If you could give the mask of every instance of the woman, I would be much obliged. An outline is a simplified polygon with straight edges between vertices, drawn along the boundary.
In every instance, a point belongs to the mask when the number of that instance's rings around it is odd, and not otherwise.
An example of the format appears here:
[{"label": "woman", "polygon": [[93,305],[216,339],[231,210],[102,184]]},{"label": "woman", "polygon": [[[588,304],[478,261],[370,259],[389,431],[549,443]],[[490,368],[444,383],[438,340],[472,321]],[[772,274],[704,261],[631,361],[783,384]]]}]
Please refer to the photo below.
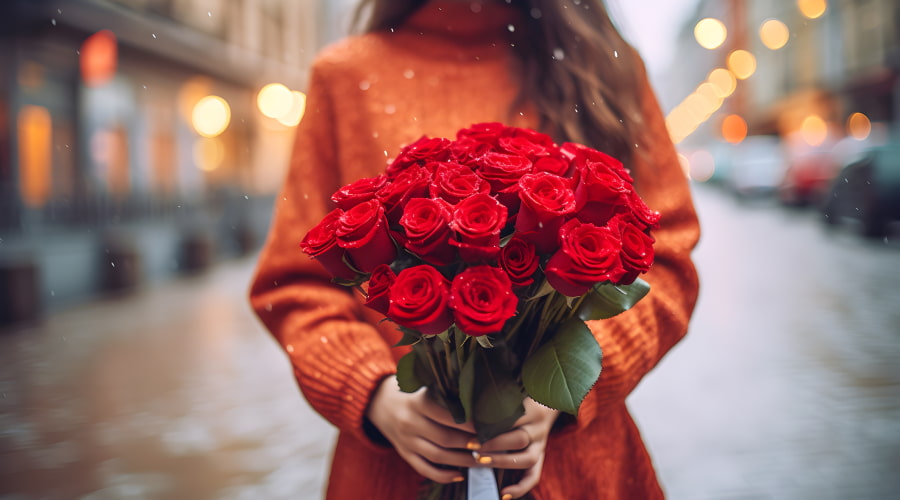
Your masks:
[{"label": "woman", "polygon": [[[463,480],[459,468],[488,463],[497,468],[522,470],[521,481],[500,491],[505,500],[530,494],[539,499],[650,499],[663,497],[649,457],[624,402],[637,383],[685,333],[698,291],[697,277],[689,255],[700,233],[689,190],[639,57],[618,34],[600,0],[430,0],[370,0],[370,21],[364,35],[351,37],[323,51],[313,64],[306,115],[299,127],[288,178],[278,199],[274,221],[251,288],[251,304],[290,357],[299,386],[312,406],[340,430],[328,487],[327,499],[414,499],[425,478],[444,483]],[[388,158],[423,135],[451,138],[463,126],[492,121],[541,130],[558,140],[583,143],[621,158],[636,177],[637,189],[649,206],[663,215],[655,235],[656,264],[645,277],[654,290],[626,315],[589,324],[604,352],[602,375],[583,403],[577,418],[565,418],[527,399],[527,412],[513,430],[479,446],[468,426],[460,426],[421,393],[401,394],[392,375],[403,349],[392,349],[400,333],[343,288],[332,285],[323,267],[301,254],[298,245],[305,233],[331,209],[329,196],[344,184],[383,172]]]}]

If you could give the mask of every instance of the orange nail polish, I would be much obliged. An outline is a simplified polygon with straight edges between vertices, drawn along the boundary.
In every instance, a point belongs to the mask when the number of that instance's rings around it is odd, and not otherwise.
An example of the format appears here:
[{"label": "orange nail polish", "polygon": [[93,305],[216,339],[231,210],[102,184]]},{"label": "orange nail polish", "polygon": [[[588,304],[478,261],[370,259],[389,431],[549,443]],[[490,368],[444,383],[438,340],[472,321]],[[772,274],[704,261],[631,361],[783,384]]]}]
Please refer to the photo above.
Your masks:
[{"label": "orange nail polish", "polygon": [[491,464],[493,461],[492,457],[488,456],[482,456],[477,459],[477,460],[479,464],[486,465]]},{"label": "orange nail polish", "polygon": [[512,500],[512,495],[507,493],[508,494],[504,494],[501,498],[501,500]]},{"label": "orange nail polish", "polygon": [[452,482],[456,483],[464,481],[466,479],[462,476],[458,476],[454,478],[453,477]]},{"label": "orange nail polish", "polygon": [[471,450],[479,450],[481,447],[481,445],[477,440],[473,439],[466,443],[466,449]]}]

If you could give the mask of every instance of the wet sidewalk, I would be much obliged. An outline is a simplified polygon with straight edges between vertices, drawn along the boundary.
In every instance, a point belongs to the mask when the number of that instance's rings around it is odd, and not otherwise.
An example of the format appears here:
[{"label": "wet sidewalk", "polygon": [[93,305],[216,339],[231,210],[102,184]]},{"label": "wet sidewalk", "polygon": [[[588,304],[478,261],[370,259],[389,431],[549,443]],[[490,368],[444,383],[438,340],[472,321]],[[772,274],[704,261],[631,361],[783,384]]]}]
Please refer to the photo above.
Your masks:
[{"label": "wet sidewalk", "polygon": [[319,498],[334,432],[299,396],[285,357],[253,317],[245,298],[253,263],[251,259],[225,264],[206,276],[163,284],[130,297],[104,300],[54,315],[41,325],[0,334],[0,499],[258,499]]},{"label": "wet sidewalk", "polygon": [[[900,249],[895,245],[865,242],[847,234],[826,234],[810,215],[768,206],[741,206],[715,192],[697,192],[705,233],[696,255],[704,287],[690,334],[638,388],[629,401],[671,500],[848,500],[900,499],[900,348]],[[157,285],[121,299],[106,299],[55,314],[39,325],[0,333],[0,499],[319,499],[334,432],[299,396],[285,358],[249,310],[245,297],[253,260],[227,262],[206,275]]]}]

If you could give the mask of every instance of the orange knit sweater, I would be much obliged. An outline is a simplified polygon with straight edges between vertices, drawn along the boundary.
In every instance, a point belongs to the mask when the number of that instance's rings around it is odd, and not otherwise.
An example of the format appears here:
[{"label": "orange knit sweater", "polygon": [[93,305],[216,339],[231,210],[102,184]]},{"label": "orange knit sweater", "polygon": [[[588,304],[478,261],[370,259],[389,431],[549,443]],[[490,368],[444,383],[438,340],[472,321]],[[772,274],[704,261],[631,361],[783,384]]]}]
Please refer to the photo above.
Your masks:
[{"label": "orange knit sweater", "polygon": [[[313,407],[340,430],[327,492],[327,499],[414,499],[422,480],[392,449],[372,442],[364,431],[364,416],[370,396],[381,380],[395,372],[395,362],[405,351],[389,347],[399,339],[397,331],[346,289],[332,285],[322,267],[301,252],[298,245],[307,231],[331,209],[330,195],[345,183],[381,173],[400,148],[424,135],[453,138],[457,129],[479,122],[504,121],[513,126],[535,127],[535,120],[524,110],[513,123],[505,119],[518,89],[509,68],[514,59],[505,40],[511,12],[501,5],[486,4],[480,13],[472,13],[467,2],[431,1],[396,31],[351,37],[321,52],[312,68],[306,115],[299,126],[289,174],[277,201],[274,219],[251,289],[251,301],[256,312],[287,353],[302,392]],[[698,238],[699,228],[688,187],[654,95],[645,77],[641,91],[646,131],[632,166],[640,192],[650,207],[662,213],[660,228],[656,232],[656,262],[645,278],[652,286],[651,293],[632,310],[613,319],[589,324],[603,349],[603,371],[573,423],[553,433],[548,444],[541,482],[533,492],[538,499],[662,499],[652,464],[624,402],[639,381],[685,333],[698,291],[698,280],[689,255]]]}]

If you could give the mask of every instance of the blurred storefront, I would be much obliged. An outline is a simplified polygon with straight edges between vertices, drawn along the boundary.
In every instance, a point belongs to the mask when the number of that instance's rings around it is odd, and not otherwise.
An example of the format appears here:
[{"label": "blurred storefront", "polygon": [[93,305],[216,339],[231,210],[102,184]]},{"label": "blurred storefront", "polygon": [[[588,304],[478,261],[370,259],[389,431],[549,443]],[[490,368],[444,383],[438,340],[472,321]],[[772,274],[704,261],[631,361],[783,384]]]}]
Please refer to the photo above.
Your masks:
[{"label": "blurred storefront", "polygon": [[[248,254],[262,243],[275,191],[282,180],[293,137],[292,130],[302,115],[306,70],[317,49],[340,35],[338,2],[279,0],[5,0],[0,10],[0,190],[0,324],[36,317],[43,311],[102,293],[132,289],[146,282],[203,269],[219,258]],[[276,90],[268,99],[268,113],[258,92],[268,84]]]},{"label": "blurred storefront", "polygon": [[680,102],[669,115],[669,125],[675,139],[684,149],[705,147],[718,142],[739,142],[741,138],[753,135],[775,135],[787,142],[799,142],[812,147],[834,144],[847,136],[863,140],[871,134],[897,127],[900,104],[900,4],[895,0],[700,0],[695,14],[682,30],[678,45],[679,60],[670,72],[671,88],[665,92],[669,102]]}]

